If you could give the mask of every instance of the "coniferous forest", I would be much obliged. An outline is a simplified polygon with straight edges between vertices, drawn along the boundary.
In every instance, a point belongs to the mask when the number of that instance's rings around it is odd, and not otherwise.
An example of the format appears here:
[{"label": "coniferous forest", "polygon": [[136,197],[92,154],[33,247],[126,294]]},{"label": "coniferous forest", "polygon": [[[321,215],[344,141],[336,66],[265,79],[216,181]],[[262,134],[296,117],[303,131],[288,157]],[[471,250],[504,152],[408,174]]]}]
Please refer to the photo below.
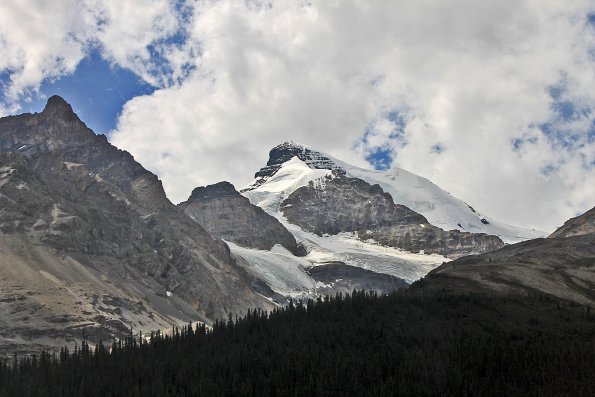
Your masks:
[{"label": "coniferous forest", "polygon": [[245,317],[217,322],[212,329],[188,326],[167,335],[155,334],[148,340],[132,334],[128,339],[91,346],[85,342],[71,351],[64,349],[58,353],[44,353],[39,356],[7,359],[0,366],[0,396],[549,396],[592,396],[595,389],[595,317],[590,308],[540,296],[523,296],[449,295],[438,292],[422,294],[404,291],[382,296],[361,292],[289,305],[269,313],[251,311]]}]

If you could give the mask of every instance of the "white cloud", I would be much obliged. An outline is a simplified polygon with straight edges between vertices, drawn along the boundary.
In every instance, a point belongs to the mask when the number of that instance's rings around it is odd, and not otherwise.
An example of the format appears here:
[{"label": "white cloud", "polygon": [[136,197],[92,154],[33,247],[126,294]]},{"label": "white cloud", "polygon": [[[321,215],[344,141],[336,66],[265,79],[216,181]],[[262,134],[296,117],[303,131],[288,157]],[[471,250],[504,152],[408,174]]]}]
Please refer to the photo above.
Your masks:
[{"label": "white cloud", "polygon": [[[12,107],[20,100],[37,91],[44,80],[57,78],[73,72],[92,47],[98,49],[105,58],[122,67],[130,69],[149,83],[161,87],[169,85],[171,75],[181,74],[180,70],[188,63],[175,52],[176,45],[165,41],[180,29],[179,23],[180,16],[171,2],[159,0],[64,0],[53,2],[42,0],[0,1],[0,72],[9,72],[10,81],[3,93]],[[160,70],[164,63],[173,68],[173,72]],[[153,60],[158,55],[162,65],[157,65]],[[184,58],[191,59],[192,55],[186,54]],[[149,52],[152,47],[155,54]]]},{"label": "white cloud", "polygon": [[72,1],[50,2],[40,0],[28,2],[0,2],[0,71],[11,71],[11,81],[6,90],[5,94],[10,100],[15,100],[29,89],[35,90],[44,79],[52,78],[74,71],[79,61],[84,57],[85,49],[85,43],[89,38],[87,32],[88,15],[79,5]]},{"label": "white cloud", "polygon": [[[588,135],[595,108],[595,29],[587,23],[587,14],[595,12],[591,1],[477,0],[371,2],[362,0],[326,1],[187,1],[193,15],[186,18],[168,1],[137,0],[133,2],[88,1],[64,5],[64,12],[37,3],[39,26],[53,26],[48,37],[43,36],[46,29],[19,32],[30,16],[20,16],[17,6],[0,5],[0,28],[0,54],[10,53],[12,61],[0,60],[0,69],[13,69],[15,95],[47,78],[71,71],[83,55],[87,44],[100,44],[105,56],[164,89],[127,102],[112,138],[115,144],[132,152],[139,161],[161,176],[169,196],[176,202],[186,198],[194,186],[226,179],[237,185],[245,184],[266,159],[269,148],[288,139],[302,142],[362,166],[366,155],[378,148],[393,150],[395,164],[426,177],[490,216],[509,223],[550,230],[578,211],[591,207],[595,196],[594,169],[584,166],[595,159],[595,145]],[[585,112],[571,121],[559,117],[550,89],[563,86],[559,100],[570,101]],[[184,42],[170,42],[167,38],[179,31],[188,36]],[[547,123],[560,134],[548,137],[540,126]],[[404,126],[386,118],[393,112],[401,116]],[[166,59],[168,68],[160,70],[154,59]],[[560,145],[572,135],[572,145]],[[392,128],[402,131],[396,141]],[[148,52],[150,45],[157,56]]]},{"label": "white cloud", "polygon": [[[173,2],[157,0],[136,0],[132,1],[110,0],[95,1],[91,7],[99,22],[96,37],[103,49],[104,55],[120,66],[130,69],[140,76],[147,82],[155,86],[164,87],[170,85],[170,76],[178,73],[192,56],[186,52],[176,52],[175,44],[163,42],[184,27],[180,25],[180,17],[175,9]],[[163,71],[163,61],[174,68],[175,72]],[[184,55],[182,60],[179,55]]]},{"label": "white cloud", "polygon": [[[404,1],[378,4],[362,1],[313,1],[310,7],[287,1],[273,2],[271,7],[248,6],[239,2],[200,2],[193,20],[192,37],[203,48],[196,73],[182,84],[133,101],[126,106],[113,138],[115,143],[132,151],[140,161],[159,172],[173,201],[184,200],[194,186],[227,179],[241,186],[265,162],[267,149],[287,139],[304,142],[361,165],[363,156],[378,147],[394,148],[396,164],[423,175],[492,216],[511,223],[551,229],[576,212],[593,204],[593,170],[582,167],[579,152],[593,160],[593,143],[588,143],[579,150],[568,150],[555,145],[534,127],[555,119],[548,88],[565,80],[571,100],[582,101],[592,110],[595,90],[593,57],[588,52],[595,44],[593,31],[586,23],[589,2],[508,2],[453,1],[448,2]],[[380,117],[393,109],[406,112],[405,145],[391,138],[391,124]],[[537,139],[525,144],[522,150],[512,150],[512,140],[534,134]],[[366,144],[358,145],[369,123],[373,125]],[[554,163],[558,169],[544,176],[542,170]],[[584,133],[586,119],[574,130]]]}]

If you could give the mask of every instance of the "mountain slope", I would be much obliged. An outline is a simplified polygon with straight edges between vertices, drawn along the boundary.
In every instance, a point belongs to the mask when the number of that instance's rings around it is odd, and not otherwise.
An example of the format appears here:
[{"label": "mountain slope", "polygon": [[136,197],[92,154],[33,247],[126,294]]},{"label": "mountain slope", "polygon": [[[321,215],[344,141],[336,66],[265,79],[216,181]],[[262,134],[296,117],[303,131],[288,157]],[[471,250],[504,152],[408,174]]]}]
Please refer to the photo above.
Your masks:
[{"label": "mountain slope", "polygon": [[361,179],[372,185],[377,184],[387,193],[391,195],[395,203],[403,205],[425,217],[429,223],[445,230],[456,230],[494,235],[500,237],[504,242],[511,243],[533,238],[544,237],[545,233],[538,231],[519,228],[501,223],[479,213],[465,202],[452,196],[428,180],[401,169],[395,168],[385,171],[379,171],[367,170],[350,165],[321,152],[316,151],[306,146],[292,142],[286,142],[272,149],[266,166],[257,172],[254,181],[242,190],[249,197],[258,196],[262,185],[283,168],[283,164],[295,157],[302,161],[311,169],[324,170],[333,170],[343,174],[348,177]]},{"label": "mountain slope", "polygon": [[257,187],[253,184],[248,188],[243,190],[243,195],[250,199],[251,203],[257,205],[278,219],[296,238],[306,249],[308,253],[303,259],[307,260],[313,266],[329,263],[338,262],[383,274],[391,275],[405,280],[410,283],[424,276],[427,272],[436,267],[448,259],[443,256],[412,253],[389,247],[384,247],[372,241],[363,241],[352,233],[340,233],[336,235],[329,235],[319,236],[296,225],[289,222],[280,210],[282,202],[295,191],[312,183],[314,187],[322,183],[326,178],[332,176],[332,170],[312,168],[295,156],[281,165]]},{"label": "mountain slope", "polygon": [[582,235],[595,233],[595,207],[581,215],[571,219],[564,223],[564,225],[555,231],[549,236],[550,238],[565,237]]},{"label": "mountain slope", "polygon": [[355,232],[360,239],[375,241],[384,246],[399,248],[411,252],[434,253],[450,257],[455,257],[470,253],[485,252],[500,248],[503,244],[499,237],[482,234],[463,233],[457,230],[445,231],[429,224],[423,216],[412,211],[408,208],[394,203],[391,196],[383,191],[378,185],[370,185],[362,180],[335,174],[320,181],[317,185],[304,186],[296,190],[282,202],[280,209],[288,221],[320,236],[324,234],[334,235],[343,232]]},{"label": "mountain slope", "polygon": [[266,250],[270,250],[275,244],[280,244],[295,254],[298,254],[298,248],[294,236],[275,218],[268,214],[259,207],[253,205],[228,182],[221,182],[216,184],[194,189],[188,200],[177,205],[189,216],[197,222],[213,235],[228,241],[236,243],[242,246]]},{"label": "mountain slope", "polygon": [[[397,248],[414,253],[434,253],[456,257],[466,254],[485,252],[502,246],[502,241],[497,237],[479,233],[471,234],[457,231],[444,231],[428,223],[425,217],[398,203],[378,185],[373,185],[362,179],[349,177],[350,166],[300,145],[289,142],[273,148],[266,166],[256,174],[256,179],[241,191],[251,202],[277,218],[300,240],[299,235],[307,232],[325,236],[349,231],[363,241]],[[361,261],[367,264],[368,259]]]},{"label": "mountain slope", "polygon": [[329,262],[318,262],[315,267],[308,259],[301,257],[305,252],[303,243],[298,247],[295,238],[279,221],[260,208],[250,203],[248,199],[237,192],[229,182],[221,182],[210,186],[195,188],[188,201],[178,204],[188,215],[202,225],[211,233],[225,240],[238,264],[243,267],[252,278],[252,284],[257,291],[279,304],[285,304],[288,298],[315,298],[323,294],[349,293],[354,289],[366,288],[383,294],[408,285],[405,281],[393,275],[375,272],[350,265],[334,258]]},{"label": "mountain slope", "polygon": [[[147,330],[166,327],[191,320],[209,321],[226,316],[230,312],[240,313],[252,307],[271,308],[271,304],[253,290],[244,270],[236,264],[225,244],[212,236],[168,200],[157,177],[146,170],[127,153],[111,146],[103,136],[97,136],[82,123],[63,99],[53,96],[42,113],[0,118],[0,252],[1,290],[18,292],[14,298],[0,302],[0,321],[4,322],[3,332],[12,335],[15,344],[31,345],[27,332],[33,329],[46,329],[40,335],[51,334],[70,341],[84,330],[89,335],[107,338],[125,333],[132,326]],[[13,310],[19,310],[22,316],[14,317]],[[36,315],[40,309],[46,315]]]},{"label": "mountain slope", "polygon": [[595,232],[588,233],[584,226],[592,220],[593,211],[591,210],[581,216],[569,220],[549,238],[531,240],[508,246],[486,254],[469,256],[444,264],[430,272],[418,286],[422,289],[432,289],[462,291],[488,291],[500,293],[542,293],[588,305],[595,306]]}]

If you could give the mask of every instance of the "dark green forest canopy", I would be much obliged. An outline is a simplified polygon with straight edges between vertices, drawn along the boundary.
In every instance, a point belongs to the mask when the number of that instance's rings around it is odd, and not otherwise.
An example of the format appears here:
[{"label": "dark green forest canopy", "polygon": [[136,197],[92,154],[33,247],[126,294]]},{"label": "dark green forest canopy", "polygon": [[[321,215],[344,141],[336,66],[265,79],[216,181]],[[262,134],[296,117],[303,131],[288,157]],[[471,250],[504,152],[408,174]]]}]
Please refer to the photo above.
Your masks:
[{"label": "dark green forest canopy", "polygon": [[595,388],[595,317],[591,309],[542,296],[526,296],[448,295],[438,292],[427,294],[400,292],[385,296],[355,292],[349,296],[338,296],[301,305],[292,304],[269,313],[254,310],[242,318],[215,323],[213,330],[186,327],[169,336],[154,335],[149,342],[135,337],[107,346],[91,347],[85,344],[71,352],[19,359],[17,365],[11,359],[0,366],[0,396],[363,396],[403,395],[410,396],[438,395],[443,396],[590,396]]}]

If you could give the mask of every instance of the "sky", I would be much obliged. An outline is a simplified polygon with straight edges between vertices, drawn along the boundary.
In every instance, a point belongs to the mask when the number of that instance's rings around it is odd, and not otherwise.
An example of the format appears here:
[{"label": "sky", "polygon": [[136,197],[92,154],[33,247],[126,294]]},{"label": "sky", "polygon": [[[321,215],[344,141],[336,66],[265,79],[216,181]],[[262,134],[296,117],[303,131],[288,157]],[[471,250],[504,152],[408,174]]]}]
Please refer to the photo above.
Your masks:
[{"label": "sky", "polygon": [[194,187],[228,180],[239,188],[249,183],[274,146],[288,140],[299,142],[358,166],[380,169],[400,167],[425,177],[488,216],[513,225],[550,231],[595,205],[595,4],[589,0],[484,0],[401,0],[389,1],[349,0],[219,0],[60,0],[3,0],[0,4],[0,115],[41,111],[49,95],[62,95],[95,133],[105,133],[113,144],[132,153],[138,161],[161,178],[169,198],[176,203],[186,199]]}]

